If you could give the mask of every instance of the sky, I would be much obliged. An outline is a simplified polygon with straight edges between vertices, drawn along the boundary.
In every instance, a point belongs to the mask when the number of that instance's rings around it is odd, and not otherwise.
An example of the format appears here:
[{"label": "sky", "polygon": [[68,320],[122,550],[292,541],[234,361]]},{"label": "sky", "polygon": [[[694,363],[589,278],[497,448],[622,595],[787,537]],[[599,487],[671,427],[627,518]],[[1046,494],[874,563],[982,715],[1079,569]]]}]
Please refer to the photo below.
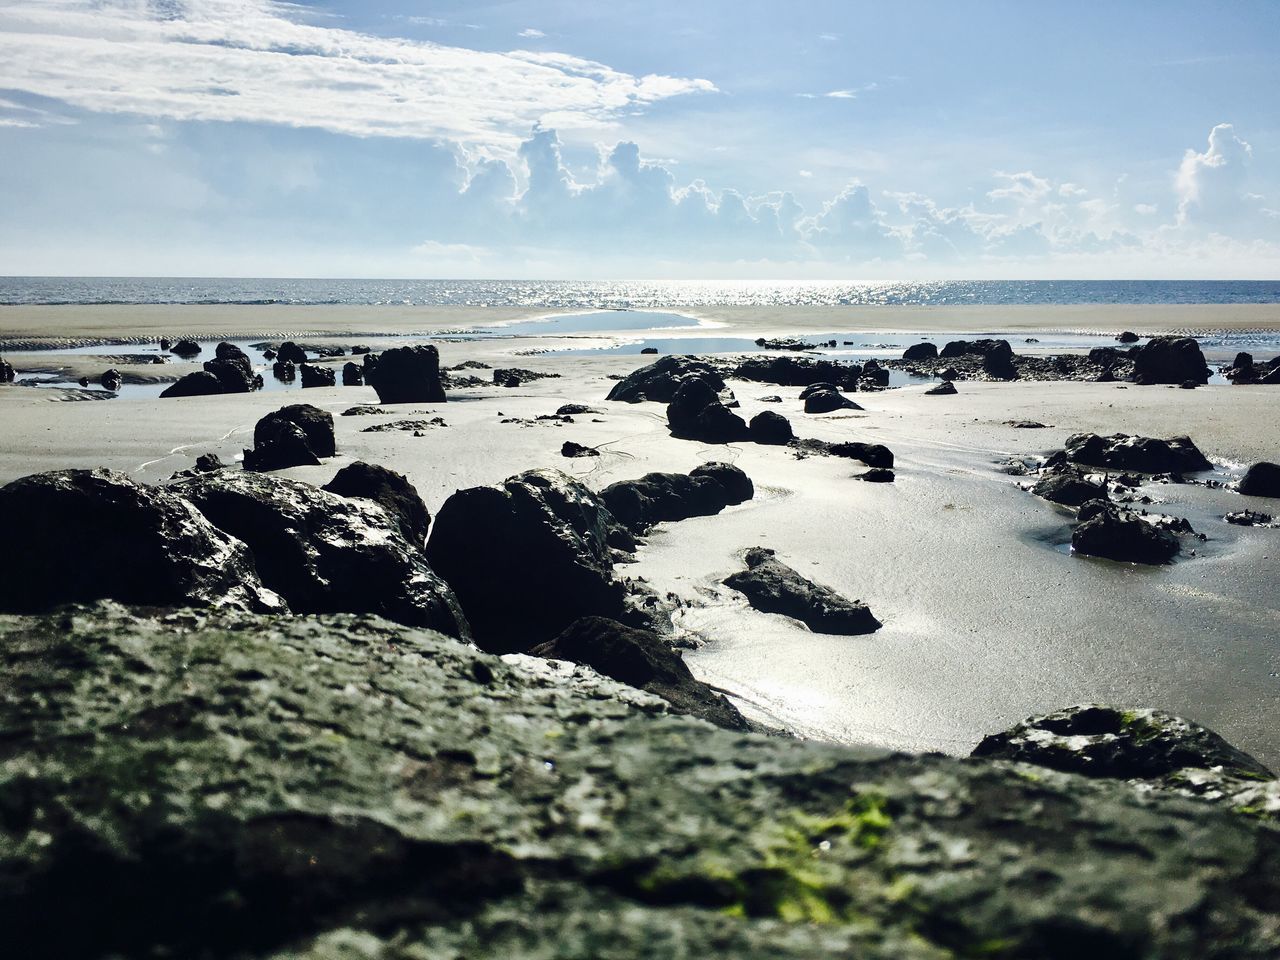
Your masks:
[{"label": "sky", "polygon": [[1280,2],[1063,2],[618,0],[392,2],[232,0],[0,0],[0,274],[9,275],[887,280],[1066,278],[1278,279],[1280,273]]}]

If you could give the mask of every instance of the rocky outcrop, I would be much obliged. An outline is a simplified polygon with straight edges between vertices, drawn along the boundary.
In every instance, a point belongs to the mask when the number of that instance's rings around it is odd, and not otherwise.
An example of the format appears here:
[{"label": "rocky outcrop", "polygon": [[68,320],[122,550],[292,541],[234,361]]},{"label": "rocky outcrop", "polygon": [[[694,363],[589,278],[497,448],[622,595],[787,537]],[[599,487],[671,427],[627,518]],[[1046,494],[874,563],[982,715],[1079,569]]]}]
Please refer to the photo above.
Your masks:
[{"label": "rocky outcrop", "polygon": [[440,379],[438,350],[432,345],[417,345],[387,350],[379,354],[366,354],[364,360],[364,371],[366,383],[374,388],[381,403],[423,402],[428,403],[446,402],[445,393]]},{"label": "rocky outcrop", "polygon": [[1102,500],[1087,501],[1080,509],[1079,522],[1073,530],[1071,544],[1076,553],[1118,561],[1156,565],[1170,562],[1181,550],[1177,536],[1145,520],[1137,514]]},{"label": "rocky outcrop", "polygon": [[735,707],[722,695],[693,677],[684,661],[665,639],[652,631],[634,628],[604,617],[588,617],[575,622],[554,639],[531,650],[532,655],[550,659],[563,660],[590,667],[602,675],[660,697],[668,702],[675,712],[701,718],[728,730],[746,730],[747,723]]},{"label": "rocky outcrop", "polygon": [[453,637],[469,638],[466,619],[452,591],[428,566],[420,549],[402,536],[399,520],[371,500],[347,498],[298,481],[246,473],[221,472],[178,482],[169,488],[192,503],[213,525],[249,545],[262,581],[284,598],[296,613],[376,613],[406,625],[432,628]]},{"label": "rocky outcrop", "polygon": [[805,386],[819,382],[828,382],[846,390],[855,390],[863,372],[862,364],[784,356],[774,357],[753,357],[740,362],[733,370],[732,376],[737,379],[788,386]]},{"label": "rocky outcrop", "polygon": [[713,365],[694,357],[670,355],[637,370],[614,385],[606,399],[631,403],[646,401],[672,403],[678,389],[684,382],[693,379],[703,380],[716,392],[725,388],[723,379]]},{"label": "rocky outcrop", "polygon": [[248,547],[213,526],[191,504],[163,489],[140,485],[124,475],[106,470],[66,470],[28,476],[0,488],[0,512],[11,549],[0,550],[0,610],[42,610],[66,603],[108,599],[153,606],[219,606],[261,611],[286,610],[280,598],[262,583]]},{"label": "rocky outcrop", "polygon": [[1111,469],[1153,474],[1195,472],[1211,470],[1212,465],[1191,440],[1183,435],[1166,440],[1117,433],[1106,437],[1101,437],[1095,434],[1075,434],[1067,439],[1064,450],[1065,458],[1069,462]]},{"label": "rocky outcrop", "polygon": [[331,387],[336,385],[336,377],[334,369],[329,366],[322,366],[305,363],[300,366],[301,384],[303,388]]},{"label": "rocky outcrop", "polygon": [[668,473],[650,473],[636,480],[618,482],[604,488],[599,496],[614,518],[634,534],[643,535],[658,523],[718,514],[727,506],[738,504],[754,498],[754,486],[749,477],[738,468],[728,464],[708,463],[697,467],[690,474]]},{"label": "rocky outcrop", "polygon": [[875,632],[881,625],[864,603],[846,599],[827,587],[812,582],[776,558],[774,551],[756,546],[745,553],[747,570],[733,574],[724,580],[725,585],[745,595],[751,607],[766,613],[781,614],[803,622],[814,632],[841,635],[856,635]]},{"label": "rocky outcrop", "polygon": [[903,359],[909,361],[920,361],[938,358],[938,350],[935,344],[928,342],[923,342],[911,346],[906,349],[903,354]]},{"label": "rocky outcrop", "polygon": [[578,618],[595,615],[617,618],[623,610],[623,587],[613,578],[611,547],[635,546],[628,533],[618,525],[601,499],[576,480],[558,471],[534,470],[509,478],[500,485],[475,487],[453,493],[437,511],[425,553],[432,568],[450,584],[468,617],[477,643],[491,652],[520,652],[553,638]]},{"label": "rocky outcrop", "polygon": [[712,381],[696,376],[683,379],[666,411],[668,423],[672,435],[679,438],[712,443],[729,443],[747,440],[749,436],[747,424],[723,404]]},{"label": "rocky outcrop", "polygon": [[284,407],[260,419],[254,428],[254,449],[244,451],[244,470],[264,472],[296,466],[318,465],[321,457],[336,456],[336,449],[332,414],[308,404],[297,404]]},{"label": "rocky outcrop", "polygon": [[287,341],[282,344],[277,352],[277,359],[281,362],[300,366],[307,362],[308,358],[305,350],[293,341]]},{"label": "rocky outcrop", "polygon": [[1040,479],[1032,488],[1031,492],[1037,496],[1055,503],[1073,507],[1078,507],[1091,500],[1108,500],[1107,488],[1101,484],[1092,482],[1075,472],[1062,472],[1047,475]]},{"label": "rocky outcrop", "polygon": [[811,384],[801,394],[805,413],[818,414],[831,412],[842,409],[862,410],[862,407],[842,394],[833,384]]},{"label": "rocky outcrop", "polygon": [[748,425],[749,439],[756,443],[767,445],[785,445],[794,439],[794,434],[790,422],[783,416],[773,411],[763,411],[751,419]]},{"label": "rocky outcrop", "polygon": [[1192,338],[1163,336],[1152,338],[1145,344],[1133,350],[1131,354],[1134,362],[1134,381],[1140,384],[1179,384],[1189,381],[1199,384],[1207,384],[1210,373],[1199,344]]},{"label": "rocky outcrop", "polygon": [[508,388],[514,388],[530,382],[534,382],[538,380],[552,378],[560,378],[561,374],[541,372],[522,368],[499,368],[492,371],[492,381],[496,385]]},{"label": "rocky outcrop", "polygon": [[343,386],[362,386],[364,383],[364,373],[362,365],[358,365],[352,362],[348,362],[343,365],[342,372],[342,382]]},{"label": "rocky outcrop", "polygon": [[416,489],[404,475],[379,465],[356,461],[340,469],[323,489],[331,493],[348,498],[361,498],[373,501],[383,508],[396,522],[400,532],[406,541],[420,549],[424,544],[431,520],[428,509]]},{"label": "rocky outcrop", "polygon": [[160,398],[175,398],[223,394],[224,390],[221,382],[215,374],[203,370],[185,375],[160,393]]},{"label": "rocky outcrop", "polygon": [[242,350],[230,343],[224,341],[219,343],[215,349],[215,358],[203,364],[205,371],[216,376],[222,388],[222,393],[246,393],[262,388],[262,378],[254,373],[250,359]]},{"label": "rocky outcrop", "polygon": [[1280,464],[1262,461],[1254,464],[1248,468],[1238,487],[1239,493],[1250,496],[1280,498]]}]

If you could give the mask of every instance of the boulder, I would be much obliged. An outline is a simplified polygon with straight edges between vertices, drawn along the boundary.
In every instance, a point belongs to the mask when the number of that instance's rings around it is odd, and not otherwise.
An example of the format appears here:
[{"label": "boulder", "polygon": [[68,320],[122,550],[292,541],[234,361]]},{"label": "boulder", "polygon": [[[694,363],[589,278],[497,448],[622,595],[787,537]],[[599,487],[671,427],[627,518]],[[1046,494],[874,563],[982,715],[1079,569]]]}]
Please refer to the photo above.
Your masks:
[{"label": "boulder", "polygon": [[1256,463],[1249,467],[1239,484],[1238,490],[1242,495],[1276,498],[1280,498],[1280,464],[1263,461]]},{"label": "boulder", "polygon": [[681,657],[666,640],[652,631],[634,628],[604,617],[587,617],[577,621],[552,640],[534,647],[530,652],[533,656],[566,661],[587,666],[604,676],[660,697],[668,702],[676,712],[701,718],[726,729],[746,730],[748,725],[736,708],[723,696],[704,683],[695,679]]},{"label": "boulder", "polygon": [[631,403],[646,401],[666,403],[672,402],[679,387],[687,380],[696,379],[705,381],[715,393],[725,388],[724,380],[711,364],[690,356],[668,355],[647,366],[640,368],[615,384],[606,399]]},{"label": "boulder", "polygon": [[352,346],[351,351],[352,355],[364,355],[371,352],[371,348],[366,345],[358,344]]},{"label": "boulder", "polygon": [[597,412],[590,407],[586,405],[578,403],[567,403],[560,406],[555,412],[555,416],[574,416]]},{"label": "boulder", "polygon": [[674,437],[711,443],[728,443],[747,440],[749,436],[748,425],[721,402],[713,381],[695,376],[682,381],[666,411],[670,432]]},{"label": "boulder", "polygon": [[819,382],[828,382],[847,390],[855,390],[863,372],[862,364],[784,356],[771,357],[754,357],[744,360],[734,368],[733,377],[743,380],[790,386],[804,386]]},{"label": "boulder", "polygon": [[1108,493],[1104,486],[1087,480],[1077,474],[1064,472],[1048,475],[1039,480],[1032,488],[1031,492],[1037,496],[1055,503],[1073,507],[1078,507],[1091,500],[1108,500]]},{"label": "boulder", "polygon": [[834,389],[820,389],[816,390],[810,390],[804,400],[804,413],[820,414],[842,409],[863,410],[861,406]]},{"label": "boulder", "polygon": [[773,411],[762,411],[750,420],[748,425],[749,439],[756,443],[768,445],[785,445],[795,438],[790,422],[783,416]]},{"label": "boulder", "polygon": [[1163,336],[1150,339],[1147,343],[1131,352],[1134,362],[1134,381],[1140,384],[1180,384],[1189,380],[1201,384],[1207,383],[1210,373],[1199,345],[1193,338]]},{"label": "boulder", "polygon": [[276,360],[273,364],[272,371],[275,378],[283,382],[292,382],[296,377],[297,369],[293,363]]},{"label": "boulder", "polygon": [[189,339],[180,339],[167,351],[188,360],[202,352],[202,348],[196,341]]},{"label": "boulder", "polygon": [[636,480],[618,482],[604,488],[600,493],[600,498],[614,518],[634,534],[644,535],[657,523],[718,514],[727,506],[741,503],[754,498],[754,485],[748,476],[736,466],[720,463],[708,463],[700,466],[689,474],[669,473],[650,473]]},{"label": "boulder", "polygon": [[944,381],[924,391],[924,395],[934,396],[941,395],[955,395],[958,393],[957,389],[951,381]]},{"label": "boulder", "polygon": [[469,619],[477,644],[493,652],[520,652],[553,638],[579,617],[595,615],[617,618],[623,611],[624,589],[613,577],[610,546],[634,543],[612,516],[601,499],[576,480],[556,470],[534,470],[509,478],[500,485],[474,487],[456,492],[443,503],[433,523],[425,552],[429,563],[452,587]]},{"label": "boulder", "polygon": [[751,607],[763,612],[781,614],[803,622],[814,632],[841,635],[856,635],[874,632],[882,625],[863,602],[848,600],[827,587],[814,583],[777,559],[773,551],[759,546],[746,551],[745,560],[748,569],[734,574],[724,580],[725,585],[745,595]]},{"label": "boulder", "polygon": [[656,347],[645,347],[640,350],[640,355],[656,355],[660,352]]},{"label": "boulder", "polygon": [[254,450],[246,450],[244,456],[244,470],[269,471],[304,465],[319,465],[319,458],[336,456],[336,449],[332,414],[308,404],[288,405],[260,419],[254,427]]},{"label": "boulder", "polygon": [[15,376],[15,371],[13,366],[6,361],[0,358],[0,383],[13,383]]},{"label": "boulder", "polygon": [[1139,341],[1140,337],[1135,333],[1131,331],[1125,331],[1116,336],[1116,340],[1121,343],[1131,344]]},{"label": "boulder", "polygon": [[1180,543],[1175,535],[1146,521],[1136,514],[1101,500],[1093,500],[1082,505],[1078,523],[1072,534],[1072,550],[1079,554],[1118,561],[1156,565],[1170,562],[1180,552]]},{"label": "boulder", "polygon": [[[994,350],[983,355],[983,371],[989,376],[999,380],[1012,380],[1018,378],[1018,372],[1013,363],[1013,356],[1011,352],[1002,352]],[[1007,341],[996,341],[1007,345]]]},{"label": "boulder", "polygon": [[1211,471],[1212,465],[1187,436],[1174,437],[1167,440],[1116,433],[1105,438],[1094,434],[1078,434],[1068,437],[1064,450],[1067,461],[1091,466],[1144,473],[1175,473]]},{"label": "boulder", "polygon": [[418,491],[404,475],[379,465],[358,461],[343,467],[322,489],[345,498],[363,498],[377,503],[395,520],[404,539],[416,547],[423,548],[430,523],[430,514]]},{"label": "boulder", "polygon": [[221,381],[215,374],[203,370],[185,375],[160,393],[160,398],[175,398],[223,394],[224,390]]},{"label": "boulder", "polygon": [[250,359],[244,352],[234,345],[224,341],[217,345],[214,359],[204,363],[204,370],[216,376],[222,386],[222,393],[245,393],[261,388],[262,384],[261,378],[254,373]]},{"label": "boulder", "polygon": [[896,476],[893,470],[878,467],[869,469],[855,476],[854,479],[866,482],[879,483],[890,483],[895,482]]},{"label": "boulder", "polygon": [[352,362],[346,362],[342,369],[342,384],[345,386],[362,386],[364,382],[364,376],[363,367]]},{"label": "boulder", "polygon": [[307,361],[307,355],[304,349],[292,341],[287,341],[282,344],[277,352],[277,359],[283,363],[290,363],[296,366],[299,366]]},{"label": "boulder", "polygon": [[101,386],[105,389],[112,392],[118,392],[123,384],[122,378],[118,370],[113,368],[107,370],[102,376],[100,380]]},{"label": "boulder", "polygon": [[336,385],[336,377],[334,369],[329,366],[321,366],[304,363],[300,366],[301,378],[301,384],[303,388],[331,387]]},{"label": "boulder", "polygon": [[366,354],[364,362],[366,382],[377,391],[380,402],[387,403],[422,402],[429,403],[445,402],[446,398],[439,374],[439,353],[433,345],[418,345],[387,350],[378,355]]},{"label": "boulder", "polygon": [[566,441],[562,444],[561,451],[561,456],[568,458],[595,457],[600,456],[600,451],[594,447],[590,447],[571,441]]},{"label": "boulder", "polygon": [[336,446],[333,417],[329,412],[308,404],[292,404],[281,408],[259,420],[255,427],[255,445],[262,438],[266,438],[272,421],[283,420],[296,424],[302,429],[312,450],[320,457],[332,457],[336,455]]},{"label": "boulder", "polygon": [[938,357],[938,350],[935,344],[928,342],[923,342],[911,346],[906,349],[903,354],[903,359],[907,361],[919,361],[935,359]]},{"label": "boulder", "polygon": [[400,520],[369,499],[343,497],[303,482],[251,473],[221,472],[179,481],[169,488],[195,505],[213,525],[249,545],[263,582],[282,596],[296,613],[374,613],[405,625],[431,628],[453,637],[469,639],[466,620],[452,591],[428,566],[420,549],[402,536]]},{"label": "boulder", "polygon": [[859,389],[884,388],[888,386],[890,378],[890,371],[883,367],[875,359],[869,359],[863,366],[863,371],[859,383]]},{"label": "boulder", "polygon": [[166,337],[162,337],[159,341],[159,349],[164,352],[169,352],[172,345],[170,339]]},{"label": "boulder", "polygon": [[0,488],[0,516],[4,516],[5,536],[16,548],[0,551],[0,610],[41,610],[63,604],[106,599],[151,606],[214,606],[263,611],[285,611],[283,600],[262,584],[251,553],[245,544],[215,528],[187,502],[165,489],[141,485],[120,473],[100,469],[59,471],[28,476]]}]

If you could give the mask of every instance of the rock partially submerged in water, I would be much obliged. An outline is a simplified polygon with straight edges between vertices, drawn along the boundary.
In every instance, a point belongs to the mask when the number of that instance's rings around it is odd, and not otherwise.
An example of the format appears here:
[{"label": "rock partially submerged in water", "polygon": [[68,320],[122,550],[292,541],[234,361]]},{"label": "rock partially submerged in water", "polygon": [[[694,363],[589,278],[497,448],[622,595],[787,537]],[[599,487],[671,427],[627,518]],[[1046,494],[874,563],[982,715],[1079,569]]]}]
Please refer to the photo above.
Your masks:
[{"label": "rock partially submerged in water", "polygon": [[379,354],[366,354],[363,363],[366,383],[374,388],[381,403],[423,402],[428,403],[445,402],[446,398],[439,373],[439,355],[436,347],[429,345],[416,345],[386,350]]},{"label": "rock partially submerged in water", "polygon": [[184,338],[179,340],[169,348],[169,352],[186,359],[193,358],[203,351],[200,344],[193,340]]},{"label": "rock partially submerged in water", "polygon": [[646,401],[672,403],[677,391],[684,382],[693,379],[703,380],[716,392],[725,389],[724,381],[714,366],[696,357],[669,355],[632,373],[614,385],[606,399],[631,403]]},{"label": "rock partially submerged in water", "polygon": [[312,388],[331,387],[336,385],[336,377],[335,370],[330,366],[322,366],[305,363],[300,366],[302,388]]},{"label": "rock partially submerged in water", "polygon": [[618,482],[603,489],[599,495],[614,518],[634,534],[643,535],[658,523],[718,514],[726,507],[750,500],[754,495],[754,485],[748,476],[736,466],[720,463],[706,463],[687,474],[671,473],[650,473],[636,480]]},{"label": "rock partially submerged in water", "polygon": [[332,414],[308,404],[293,404],[260,418],[254,428],[254,449],[244,451],[244,470],[266,472],[295,466],[318,465],[321,457],[332,457],[337,455]]},{"label": "rock partially submerged in water", "polygon": [[1192,338],[1163,336],[1152,338],[1144,345],[1133,350],[1134,380],[1140,384],[1180,384],[1187,381],[1205,385],[1208,381],[1210,372],[1198,342]]},{"label": "rock partially submerged in water", "polygon": [[104,372],[100,380],[100,385],[105,389],[111,392],[118,392],[123,384],[123,380],[121,374],[114,367]]},{"label": "rock partially submerged in water", "polygon": [[287,341],[282,344],[277,352],[277,358],[280,362],[299,366],[307,362],[308,358],[305,350],[293,341]]},{"label": "rock partially submerged in water", "polygon": [[428,627],[454,637],[469,639],[468,623],[452,591],[428,566],[419,547],[403,537],[398,520],[370,499],[344,497],[298,481],[250,473],[218,473],[178,482],[169,488],[195,505],[213,525],[249,545],[262,581],[286,599],[295,613],[375,613],[408,626]]},{"label": "rock partially submerged in water", "polygon": [[154,606],[221,606],[247,610],[285,611],[281,598],[264,586],[248,547],[209,523],[189,502],[164,489],[141,485],[120,473],[102,470],[61,470],[28,476],[0,488],[0,515],[13,548],[0,551],[0,610],[42,610],[66,603],[108,599]]},{"label": "rock partially submerged in water", "polygon": [[223,341],[216,346],[214,359],[204,363],[204,370],[216,376],[222,388],[222,393],[248,393],[263,387],[262,377],[254,373],[250,359],[241,349],[230,343]]},{"label": "rock partially submerged in water", "polygon": [[743,594],[753,608],[766,613],[781,614],[803,622],[814,632],[839,635],[859,635],[873,632],[882,626],[865,603],[846,599],[827,587],[814,583],[777,559],[773,550],[756,546],[745,553],[747,570],[733,574],[724,580],[725,585]]},{"label": "rock partially submerged in water", "polygon": [[419,548],[423,547],[430,524],[430,514],[423,500],[407,477],[380,465],[357,461],[341,468],[323,489],[346,498],[363,498],[377,503],[395,520],[403,537],[411,544]]},{"label": "rock partially submerged in water", "polygon": [[938,350],[935,344],[930,342],[922,342],[911,346],[906,349],[903,354],[903,359],[909,361],[918,361],[938,358]]},{"label": "rock partially submerged in water", "polygon": [[1180,551],[1180,542],[1174,534],[1144,519],[1137,514],[1103,500],[1093,500],[1085,503],[1080,509],[1079,522],[1072,532],[1072,548],[1076,553],[1118,561],[1156,565],[1170,562]]},{"label": "rock partially submerged in water", "polygon": [[1065,459],[1070,462],[1091,466],[1153,474],[1196,472],[1211,470],[1213,466],[1188,436],[1178,436],[1166,440],[1118,433],[1106,437],[1090,434],[1075,434],[1067,439],[1064,450]]},{"label": "rock partially submerged in water", "polygon": [[1052,502],[1072,507],[1078,507],[1091,500],[1108,500],[1108,493],[1105,486],[1088,480],[1075,472],[1063,472],[1046,475],[1032,487],[1031,492],[1037,496]]},{"label": "rock partially submerged in water", "polygon": [[177,398],[197,396],[218,395],[224,393],[222,382],[214,373],[202,370],[185,375],[160,393],[160,398]]},{"label": "rock partially submerged in water", "polygon": [[704,683],[695,679],[681,657],[671,646],[670,642],[652,631],[635,628],[604,617],[586,617],[575,622],[553,640],[533,648],[530,655],[551,659],[563,660],[590,667],[604,676],[660,697],[671,705],[675,712],[694,716],[730,730],[747,730],[747,724],[737,709],[723,696]]},{"label": "rock partially submerged in water", "polygon": [[747,424],[722,403],[713,381],[695,376],[684,379],[666,410],[670,432],[675,437],[709,443],[730,443],[748,440],[749,436]]},{"label": "rock partially submerged in water", "polygon": [[1254,464],[1248,468],[1238,487],[1238,492],[1244,495],[1274,498],[1280,498],[1280,464],[1262,461]]},{"label": "rock partially submerged in water", "polygon": [[362,386],[364,383],[364,371],[362,365],[358,365],[352,362],[347,362],[343,365],[342,372],[342,382],[343,386]]}]

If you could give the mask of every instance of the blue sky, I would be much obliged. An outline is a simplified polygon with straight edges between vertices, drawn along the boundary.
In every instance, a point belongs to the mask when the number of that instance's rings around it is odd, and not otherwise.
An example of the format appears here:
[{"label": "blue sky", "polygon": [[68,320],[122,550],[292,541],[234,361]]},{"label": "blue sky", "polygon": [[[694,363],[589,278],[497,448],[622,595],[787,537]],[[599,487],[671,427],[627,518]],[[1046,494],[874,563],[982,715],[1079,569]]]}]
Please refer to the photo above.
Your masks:
[{"label": "blue sky", "polygon": [[1280,265],[1280,3],[720,2],[271,2],[267,0],[0,0],[0,273],[149,275],[735,278],[863,280],[1034,277],[1276,278]]}]

